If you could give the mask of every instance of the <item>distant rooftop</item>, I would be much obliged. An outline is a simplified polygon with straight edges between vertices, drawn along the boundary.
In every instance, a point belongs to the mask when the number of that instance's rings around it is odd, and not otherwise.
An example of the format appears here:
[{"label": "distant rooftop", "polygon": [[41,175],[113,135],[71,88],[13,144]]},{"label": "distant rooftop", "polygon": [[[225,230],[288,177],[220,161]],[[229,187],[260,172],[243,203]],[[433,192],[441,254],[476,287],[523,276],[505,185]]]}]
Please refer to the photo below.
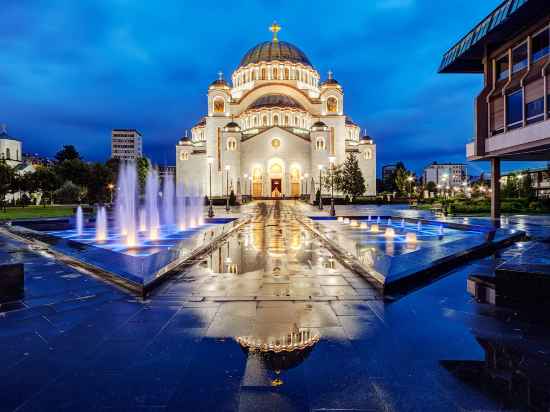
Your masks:
[{"label": "distant rooftop", "polygon": [[141,136],[141,134],[138,130],[134,129],[126,129],[120,128],[118,129],[112,129],[112,132],[134,132]]},{"label": "distant rooftop", "polygon": [[483,73],[483,67],[482,60],[485,48],[501,44],[513,37],[521,31],[540,20],[550,13],[550,0],[506,0],[479,23],[448,51],[444,55],[439,68],[439,73]]}]

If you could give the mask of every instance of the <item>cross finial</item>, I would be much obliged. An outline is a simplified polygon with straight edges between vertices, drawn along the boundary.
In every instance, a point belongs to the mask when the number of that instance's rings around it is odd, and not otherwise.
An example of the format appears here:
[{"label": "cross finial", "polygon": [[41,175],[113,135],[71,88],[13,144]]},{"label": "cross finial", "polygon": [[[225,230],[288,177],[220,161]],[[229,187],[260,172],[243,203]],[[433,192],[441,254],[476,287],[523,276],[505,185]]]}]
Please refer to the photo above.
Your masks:
[{"label": "cross finial", "polygon": [[277,35],[280,30],[281,30],[281,27],[275,20],[269,28],[269,30],[273,33],[273,37],[272,42],[277,42],[278,40]]},{"label": "cross finial", "polygon": [[333,76],[333,72],[334,71],[330,70],[328,72],[328,79],[331,80],[332,80]]},{"label": "cross finial", "polygon": [[224,72],[220,71],[218,73],[218,78],[219,80],[223,80],[223,73]]}]

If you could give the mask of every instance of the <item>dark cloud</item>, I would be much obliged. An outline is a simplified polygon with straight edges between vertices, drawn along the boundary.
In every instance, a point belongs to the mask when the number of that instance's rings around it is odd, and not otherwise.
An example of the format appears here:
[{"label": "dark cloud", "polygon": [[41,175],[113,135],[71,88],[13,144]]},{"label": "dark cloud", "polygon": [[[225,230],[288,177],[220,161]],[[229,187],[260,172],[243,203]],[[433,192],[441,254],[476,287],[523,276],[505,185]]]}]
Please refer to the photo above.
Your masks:
[{"label": "dark cloud", "polygon": [[1,65],[0,72],[0,122],[7,122],[12,133],[24,139],[25,150],[53,155],[62,144],[73,143],[90,160],[104,160],[109,154],[110,129],[114,127],[134,127],[143,131],[145,152],[156,161],[174,163],[174,143],[205,113],[207,87],[221,69],[228,79],[246,51],[257,43],[271,38],[266,28],[275,18],[284,26],[280,37],[301,47],[324,77],[330,68],[345,89],[345,110],[377,140],[380,164],[401,159],[417,170],[430,161],[464,161],[464,144],[472,135],[472,102],[481,85],[480,76],[443,76],[436,73],[442,54],[501,0],[482,2],[454,0],[439,3],[432,0],[377,0],[344,2],[322,1],[315,3],[289,1],[247,1],[228,7],[225,3],[166,1],[160,6],[154,2],[134,2],[126,0],[3,0],[0,30]]}]

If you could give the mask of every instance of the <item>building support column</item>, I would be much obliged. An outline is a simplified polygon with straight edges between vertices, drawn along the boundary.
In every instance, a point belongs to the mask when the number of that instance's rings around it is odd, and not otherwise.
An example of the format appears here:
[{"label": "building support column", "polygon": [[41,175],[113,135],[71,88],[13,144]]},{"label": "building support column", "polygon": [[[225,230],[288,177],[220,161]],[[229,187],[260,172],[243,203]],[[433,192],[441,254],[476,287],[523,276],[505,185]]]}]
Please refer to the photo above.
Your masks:
[{"label": "building support column", "polygon": [[491,215],[492,219],[500,221],[501,212],[500,203],[500,177],[501,179],[500,170],[500,158],[492,158],[491,161]]}]

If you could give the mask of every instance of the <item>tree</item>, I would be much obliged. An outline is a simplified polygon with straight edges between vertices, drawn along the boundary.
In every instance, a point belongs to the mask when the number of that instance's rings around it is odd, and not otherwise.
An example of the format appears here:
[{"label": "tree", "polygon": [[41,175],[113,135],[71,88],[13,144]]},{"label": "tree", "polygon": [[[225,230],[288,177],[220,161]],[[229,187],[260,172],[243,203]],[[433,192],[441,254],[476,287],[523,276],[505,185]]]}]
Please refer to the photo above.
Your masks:
[{"label": "tree", "polygon": [[[32,176],[33,181],[32,185],[36,191],[40,191],[43,197],[49,196],[50,203],[54,204],[53,203],[53,193],[60,185],[57,174],[54,171],[52,167],[39,167]],[[43,198],[43,204],[45,208],[46,202]]]},{"label": "tree", "polygon": [[533,187],[533,182],[532,175],[529,173],[525,173],[519,183],[519,194],[521,197],[525,197],[531,200],[535,198],[536,197],[536,193]]},{"label": "tree", "polygon": [[339,176],[339,190],[352,198],[352,202],[357,196],[363,195],[366,190],[365,182],[360,169],[357,157],[356,157],[355,153],[349,153],[344,163],[341,168],[341,179]]},{"label": "tree", "polygon": [[517,197],[519,193],[518,188],[518,179],[515,173],[510,173],[510,174],[506,176],[504,185],[502,185],[501,192],[502,196],[505,198],[510,198]]},{"label": "tree", "polygon": [[6,194],[10,192],[13,183],[14,177],[14,170],[8,165],[3,160],[0,164],[0,200],[5,211],[5,198]]},{"label": "tree", "polygon": [[55,196],[57,200],[61,203],[74,203],[80,201],[81,193],[81,188],[70,181],[65,181],[61,187],[55,191]]},{"label": "tree", "polygon": [[142,193],[144,192],[145,188],[146,177],[150,166],[150,160],[144,157],[142,157],[137,159],[136,163],[138,178],[139,186]]},{"label": "tree", "polygon": [[429,181],[426,185],[426,187],[425,187],[429,194],[430,193],[435,193],[437,190],[437,186],[435,182],[431,181]]},{"label": "tree", "polygon": [[66,160],[81,160],[81,159],[80,155],[76,149],[73,145],[64,145],[62,150],[58,151],[55,157],[55,158],[59,164]]},{"label": "tree", "polygon": [[76,157],[75,159],[68,159],[63,161],[56,164],[54,171],[58,176],[60,181],[64,182],[66,181],[70,181],[77,185],[82,186],[86,186],[90,180],[90,167],[86,163]]},{"label": "tree", "polygon": [[407,194],[408,179],[412,174],[407,170],[402,162],[398,162],[395,170],[393,174],[393,178],[394,184],[395,189],[400,195]]},{"label": "tree", "polygon": [[87,195],[89,204],[98,203],[106,203],[110,201],[110,194],[109,184],[114,183],[114,174],[111,168],[101,163],[96,163],[91,166],[89,179],[87,185],[88,191]]}]

